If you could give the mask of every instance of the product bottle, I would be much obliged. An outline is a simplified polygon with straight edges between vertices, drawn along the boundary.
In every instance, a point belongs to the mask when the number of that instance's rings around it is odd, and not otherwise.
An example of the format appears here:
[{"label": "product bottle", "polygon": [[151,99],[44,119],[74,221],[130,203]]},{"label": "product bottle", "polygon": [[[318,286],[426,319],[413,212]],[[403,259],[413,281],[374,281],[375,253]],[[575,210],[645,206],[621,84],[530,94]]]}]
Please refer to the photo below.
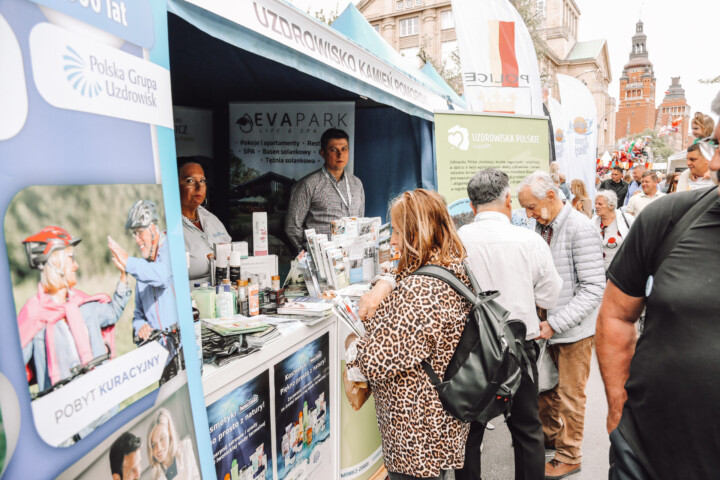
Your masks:
[{"label": "product bottle", "polygon": [[224,279],[222,282],[223,289],[225,288],[224,286],[226,285],[230,287],[230,291],[232,295],[233,300],[232,301],[233,308],[232,309],[232,315],[235,315],[237,312],[237,292],[233,287],[233,286],[228,279]]},{"label": "product bottle", "polygon": [[214,287],[205,286],[194,289],[191,294],[196,303],[200,314],[200,319],[207,319],[216,318],[216,293]]},{"label": "product bottle", "polygon": [[216,258],[215,263],[215,279],[216,285],[221,284],[224,279],[228,278],[228,260],[225,256],[221,255],[220,257]]},{"label": "product bottle", "polygon": [[280,290],[280,276],[278,275],[273,275],[271,278],[271,282],[272,286],[271,287],[272,291],[275,291]]},{"label": "product bottle", "polygon": [[228,284],[224,284],[221,292],[217,294],[216,305],[217,317],[229,317],[233,315],[233,297],[232,293]]},{"label": "product bottle", "polygon": [[303,420],[302,424],[304,436],[304,440],[305,444],[309,444],[308,443],[307,433],[309,424],[308,410],[308,406],[307,401],[304,401],[303,410]]},{"label": "product bottle", "polygon": [[259,289],[257,284],[253,284],[248,287],[249,316],[254,316],[259,315]]},{"label": "product bottle", "polygon": [[249,316],[248,288],[248,282],[245,280],[240,280],[237,282],[238,288],[238,305],[237,312],[244,316]]},{"label": "product bottle", "polygon": [[231,282],[234,286],[239,279],[240,281],[241,261],[241,255],[240,251],[232,251],[230,255],[229,270],[229,278]]}]

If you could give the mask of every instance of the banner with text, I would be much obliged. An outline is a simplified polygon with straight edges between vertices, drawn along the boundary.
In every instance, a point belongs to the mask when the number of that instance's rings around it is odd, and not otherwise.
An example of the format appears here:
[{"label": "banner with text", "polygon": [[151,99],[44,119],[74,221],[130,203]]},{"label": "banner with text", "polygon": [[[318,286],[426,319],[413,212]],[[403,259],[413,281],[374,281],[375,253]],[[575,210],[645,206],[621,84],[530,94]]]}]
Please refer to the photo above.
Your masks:
[{"label": "banner with text", "polygon": [[467,187],[469,179],[479,170],[492,167],[502,169],[509,177],[514,208],[519,208],[516,193],[516,187],[523,178],[537,170],[547,170],[549,165],[548,121],[546,117],[524,117],[474,114],[435,113],[435,137],[437,164],[438,192],[445,197],[457,226],[474,221],[467,197]]},{"label": "banner with text", "polygon": [[461,61],[461,72],[465,94],[472,111],[529,115],[543,115],[541,86],[539,68],[533,43],[523,19],[508,0],[452,0],[452,8]]},{"label": "banner with text", "polygon": [[334,453],[330,434],[331,430],[330,393],[329,333],[326,333],[289,356],[274,366],[276,448],[275,453],[277,464],[277,480],[287,479],[298,480],[328,478],[334,478],[332,457]]},{"label": "banner with text", "polygon": [[[553,138],[556,156],[556,161],[559,163],[561,172],[567,174],[571,171],[571,166],[574,156],[574,149],[575,133],[570,122],[566,119],[565,114],[561,105],[555,98],[549,96],[547,105],[549,111],[553,129]],[[569,184],[572,179],[569,175],[567,181]]]},{"label": "banner with text", "polygon": [[247,478],[272,480],[273,476],[273,462],[271,440],[269,372],[266,370],[255,378],[242,385],[208,406],[208,418],[213,452],[218,480],[233,479],[243,479]]},{"label": "banner with text", "polygon": [[567,123],[563,128],[573,132],[573,148],[567,155],[568,160],[566,173],[568,184],[573,179],[579,179],[585,182],[588,193],[593,200],[595,196],[595,178],[597,155],[597,141],[598,137],[596,104],[591,92],[586,85],[577,79],[566,75],[558,74],[557,77],[562,109]]},{"label": "banner with text", "polygon": [[212,0],[188,0],[189,2],[229,20],[312,59],[323,63],[376,88],[425,109],[429,112],[436,109],[447,108],[447,101],[442,97],[417,81],[395,69],[354,42],[349,42],[345,36],[290,4],[277,0],[257,0],[237,2],[219,2]]},{"label": "banner with text", "polygon": [[[166,415],[165,403],[171,397],[171,415],[182,434],[183,448],[176,453],[195,465],[195,472],[214,472],[188,291],[174,143],[167,27],[166,1],[136,0],[2,0],[0,8],[0,157],[3,161],[3,187],[0,198],[3,225],[0,252],[7,260],[0,263],[0,326],[0,377],[3,381],[0,412],[19,404],[16,415],[3,415],[1,427],[13,448],[3,460],[6,478],[57,478],[62,472],[72,470],[71,478],[110,478],[112,473],[107,451],[116,441],[136,444],[139,474],[148,478],[165,452],[147,450],[153,436],[146,431],[122,432],[139,421],[151,423],[151,409]],[[125,227],[131,209],[139,202],[153,214],[153,247],[128,235]]]}]

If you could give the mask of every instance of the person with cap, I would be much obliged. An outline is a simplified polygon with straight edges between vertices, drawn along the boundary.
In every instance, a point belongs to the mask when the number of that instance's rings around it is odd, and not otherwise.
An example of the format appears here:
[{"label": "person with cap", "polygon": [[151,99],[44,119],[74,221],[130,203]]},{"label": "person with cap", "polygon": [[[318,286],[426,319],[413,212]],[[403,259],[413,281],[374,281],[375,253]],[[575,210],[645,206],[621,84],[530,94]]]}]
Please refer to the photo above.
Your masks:
[{"label": "person with cap", "polygon": [[23,242],[30,268],[40,270],[40,280],[36,294],[27,301],[18,314],[18,325],[24,360],[28,373],[28,381],[33,382],[29,366],[31,359],[39,392],[43,392],[59,382],[70,377],[72,368],[81,365],[86,365],[95,358],[108,354],[114,357],[114,326],[120,317],[131,295],[124,270],[120,268],[121,274],[112,299],[104,293],[89,295],[75,288],[79,266],[75,257],[75,248],[81,241],[62,228],[55,226],[46,226],[37,233],[26,238]]},{"label": "person with cap", "polygon": [[148,200],[137,200],[130,209],[125,227],[132,235],[141,253],[142,258],[132,257],[112,238],[108,236],[108,243],[116,265],[137,279],[135,307],[133,318],[133,327],[135,335],[141,340],[146,340],[154,330],[168,330],[177,323],[177,311],[169,248],[165,232],[158,227],[158,212],[156,204]]}]

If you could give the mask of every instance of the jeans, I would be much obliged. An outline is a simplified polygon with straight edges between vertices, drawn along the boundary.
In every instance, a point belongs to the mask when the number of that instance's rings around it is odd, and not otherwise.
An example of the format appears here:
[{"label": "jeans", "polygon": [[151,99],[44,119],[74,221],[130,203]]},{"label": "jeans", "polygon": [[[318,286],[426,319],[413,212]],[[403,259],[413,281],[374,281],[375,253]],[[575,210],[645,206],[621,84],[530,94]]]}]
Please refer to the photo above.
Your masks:
[{"label": "jeans", "polygon": [[556,450],[555,459],[568,464],[581,464],[581,450],[583,435],[586,401],[585,389],[589,377],[594,337],[589,337],[570,344],[557,344],[549,345],[548,351],[558,369],[558,384],[554,388],[539,395],[539,412],[543,427],[545,443],[554,446]]},{"label": "jeans", "polygon": [[[542,425],[539,418],[538,407],[538,384],[530,379],[527,375],[523,374],[521,384],[513,399],[507,423],[512,437],[515,463],[515,480],[543,480],[545,463]],[[464,468],[455,471],[455,480],[481,480],[481,457],[480,446],[482,442],[485,429],[485,425],[476,422],[472,422],[466,446]],[[534,379],[538,379],[536,343],[532,341],[525,341],[524,348],[530,360]]]}]

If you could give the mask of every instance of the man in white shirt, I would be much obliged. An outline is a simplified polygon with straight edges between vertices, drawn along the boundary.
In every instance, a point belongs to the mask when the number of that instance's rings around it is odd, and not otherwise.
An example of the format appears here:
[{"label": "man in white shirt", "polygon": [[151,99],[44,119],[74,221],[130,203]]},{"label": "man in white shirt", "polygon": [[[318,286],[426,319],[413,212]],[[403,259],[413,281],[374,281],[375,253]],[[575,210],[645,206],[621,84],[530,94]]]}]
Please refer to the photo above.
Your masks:
[{"label": "man in white shirt", "polygon": [[657,175],[653,172],[645,172],[642,176],[641,185],[642,193],[633,196],[630,200],[625,213],[636,216],[648,205],[659,198],[666,195],[658,190],[658,180]]},{"label": "man in white shirt", "polygon": [[710,177],[709,162],[700,152],[698,144],[694,144],[687,148],[687,157],[686,155],[688,169],[681,173],[678,180],[677,192],[696,190],[702,188],[715,186]]},{"label": "man in white shirt", "polygon": [[[468,185],[468,193],[475,216],[474,223],[463,226],[458,232],[468,253],[468,264],[482,289],[500,291],[499,303],[511,313],[511,317],[523,320],[527,327],[525,349],[530,359],[535,360],[537,356],[535,340],[540,334],[539,321],[536,306],[546,309],[555,307],[562,284],[561,278],[557,273],[549,246],[538,233],[511,224],[512,204],[508,176],[499,169],[489,168],[474,174]],[[513,401],[508,424],[513,439],[516,479],[544,479],[545,464],[543,432],[538,411],[538,385],[524,374],[522,383]],[[480,479],[480,449],[485,425],[472,423],[466,446],[465,466],[454,473],[457,480]],[[537,379],[537,369],[533,361],[533,376]]]}]

